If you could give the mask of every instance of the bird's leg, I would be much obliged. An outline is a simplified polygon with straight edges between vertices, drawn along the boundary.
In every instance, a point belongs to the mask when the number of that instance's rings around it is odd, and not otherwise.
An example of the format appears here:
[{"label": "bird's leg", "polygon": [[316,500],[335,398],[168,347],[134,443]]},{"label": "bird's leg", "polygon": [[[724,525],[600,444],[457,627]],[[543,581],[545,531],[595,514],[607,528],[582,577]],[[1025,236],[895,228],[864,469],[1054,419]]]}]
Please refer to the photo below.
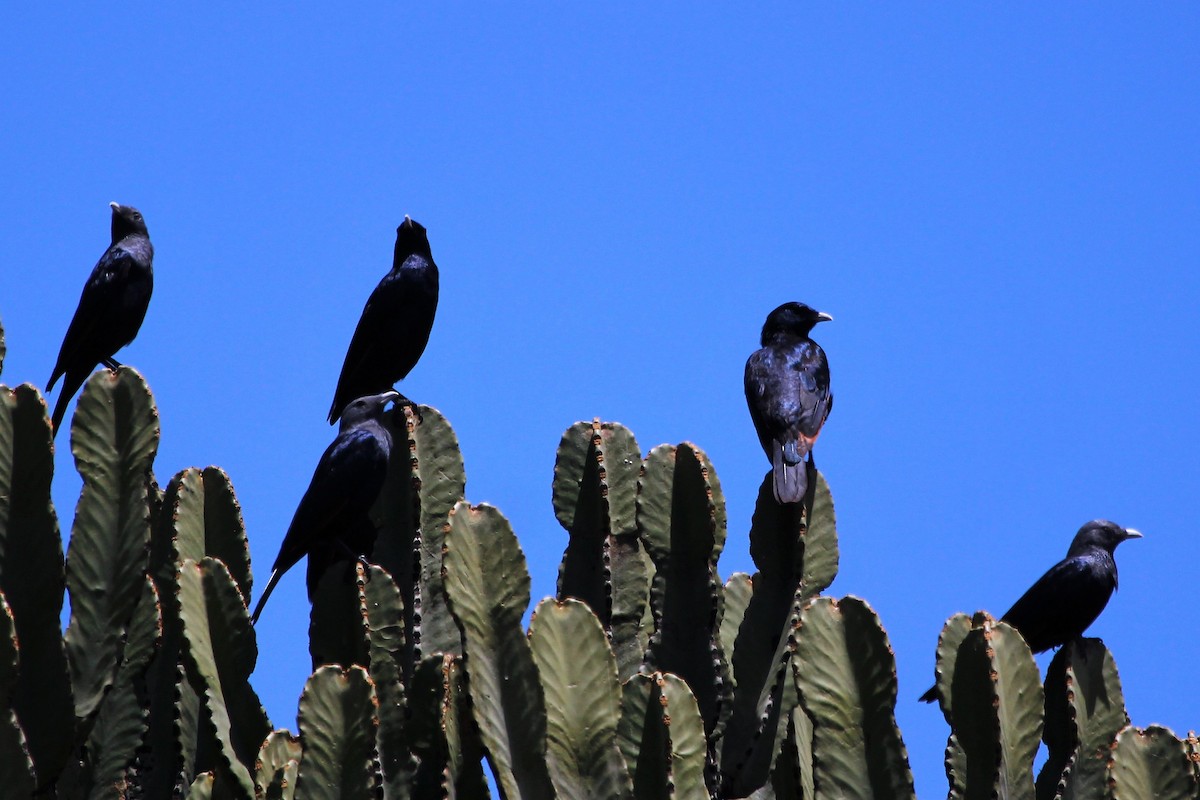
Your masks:
[{"label": "bird's leg", "polygon": [[114,372],[120,369],[122,365],[113,358],[111,356],[106,358],[102,359],[102,363],[105,367]]}]

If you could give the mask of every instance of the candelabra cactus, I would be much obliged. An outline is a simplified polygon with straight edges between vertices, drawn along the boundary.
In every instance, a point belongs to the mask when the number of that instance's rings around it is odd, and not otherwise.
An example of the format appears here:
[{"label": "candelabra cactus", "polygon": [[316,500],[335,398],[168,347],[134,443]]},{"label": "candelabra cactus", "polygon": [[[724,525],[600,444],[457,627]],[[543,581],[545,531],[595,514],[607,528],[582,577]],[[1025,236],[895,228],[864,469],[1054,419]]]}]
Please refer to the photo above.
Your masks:
[{"label": "candelabra cactus", "polygon": [[[555,597],[542,600],[524,630],[530,583],[524,555],[507,519],[493,506],[467,504],[462,458],[450,424],[432,407],[400,407],[389,415],[395,444],[386,486],[373,512],[378,534],[371,564],[346,559],[318,576],[309,631],[314,670],[300,698],[297,735],[273,727],[252,687],[258,648],[247,610],[253,580],[244,522],[229,477],[216,467],[181,470],[160,491],[152,470],[160,431],[150,389],[134,369],[95,373],[81,395],[70,444],[84,483],[65,560],[50,489],[53,455],[46,405],[35,387],[0,388],[0,786],[11,797],[102,798],[485,798],[485,760],[501,795],[510,798],[912,798],[913,781],[894,711],[898,688],[892,648],[878,617],[863,599],[826,597],[839,561],[830,485],[812,468],[806,503],[780,505],[764,479],[750,527],[755,574],[718,575],[727,524],[720,480],[705,453],[690,443],[657,446],[643,456],[632,433],[616,422],[576,422],[560,440],[552,483],[552,510],[568,534]],[[1195,798],[1200,744],[1159,727],[1129,727],[1114,659],[1097,639],[1069,643],[1054,657],[1043,688],[1028,648],[1016,631],[982,613],[950,619],[938,644],[938,695],[951,730],[945,755],[951,797]],[[1035,782],[1032,765],[1042,738],[1049,755]],[[72,613],[65,636],[59,622],[65,592]]]}]

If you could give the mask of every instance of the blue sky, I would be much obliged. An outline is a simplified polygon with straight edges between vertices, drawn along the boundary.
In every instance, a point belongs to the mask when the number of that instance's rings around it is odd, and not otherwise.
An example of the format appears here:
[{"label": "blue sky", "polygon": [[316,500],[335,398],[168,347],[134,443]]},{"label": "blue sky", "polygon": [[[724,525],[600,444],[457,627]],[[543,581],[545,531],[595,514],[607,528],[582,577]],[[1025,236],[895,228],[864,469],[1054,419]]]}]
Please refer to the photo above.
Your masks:
[{"label": "blue sky", "polygon": [[[986,608],[998,614],[1059,557],[1082,522],[1106,516],[1147,534],[1118,551],[1122,588],[1093,629],[1114,650],[1134,723],[1200,728],[1194,666],[1200,654],[1192,613],[1200,554],[1195,528],[1200,217],[1199,7],[1182,3],[1125,9],[1113,4],[687,6],[667,3],[651,8],[524,6],[227,7],[206,14],[160,7],[5,8],[1,132],[0,314],[10,346],[2,380],[44,385],[88,272],[108,242],[108,200],[139,206],[156,245],[156,292],[138,341],[117,356],[148,376],[163,418],[159,480],[186,466],[222,465],[241,497],[260,585],[331,430],[322,419],[364,298],[389,266],[394,229],[406,212],[427,226],[443,287],[430,347],[401,389],[447,414],[461,438],[471,501],[496,503],[512,521],[531,564],[534,600],[551,592],[565,539],[549,507],[554,448],[567,425],[596,415],[628,424],[644,448],[691,439],[711,455],[726,492],[731,529],[720,572],[751,569],[746,537],[756,489],[767,467],[743,403],[741,372],[769,309],[799,299],[836,316],[815,335],[829,353],[837,402],[817,451],[837,501],[842,570],[829,593],[864,596],[882,616],[898,658],[899,718],[922,797],[946,791],[941,759],[947,730],[937,710],[915,702],[931,680],[937,634],[950,613]],[[275,723],[291,727],[308,667],[303,568],[284,579],[264,617],[255,683]],[[63,437],[54,499],[66,526],[79,490]]]}]

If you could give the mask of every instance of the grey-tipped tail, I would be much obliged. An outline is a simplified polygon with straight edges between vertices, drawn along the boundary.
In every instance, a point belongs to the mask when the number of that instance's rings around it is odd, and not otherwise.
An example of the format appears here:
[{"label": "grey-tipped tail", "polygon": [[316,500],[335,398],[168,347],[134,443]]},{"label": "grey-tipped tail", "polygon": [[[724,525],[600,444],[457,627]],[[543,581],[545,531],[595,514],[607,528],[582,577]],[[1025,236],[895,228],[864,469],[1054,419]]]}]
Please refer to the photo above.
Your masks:
[{"label": "grey-tipped tail", "polygon": [[775,448],[773,462],[773,487],[776,500],[781,504],[798,503],[803,500],[807,491],[807,472],[806,465],[802,459],[799,463],[789,463],[783,447]]}]

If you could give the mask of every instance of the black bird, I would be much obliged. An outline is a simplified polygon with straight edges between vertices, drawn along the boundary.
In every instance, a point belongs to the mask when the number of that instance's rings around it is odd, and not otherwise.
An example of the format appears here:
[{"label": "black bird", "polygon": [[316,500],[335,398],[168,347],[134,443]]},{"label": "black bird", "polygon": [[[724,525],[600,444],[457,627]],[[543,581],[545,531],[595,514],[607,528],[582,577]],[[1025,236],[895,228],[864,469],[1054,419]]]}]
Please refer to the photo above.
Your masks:
[{"label": "black bird", "polygon": [[[1103,610],[1118,584],[1114,550],[1122,541],[1142,537],[1141,533],[1133,529],[1126,529],[1108,520],[1094,520],[1082,526],[1075,536],[1065,558],[1050,569],[1029,588],[1000,619],[1018,630],[1034,654],[1060,646],[1082,635]],[[919,698],[923,702],[932,702],[938,698],[936,685]]]},{"label": "black bird", "polygon": [[747,360],[744,379],[748,407],[761,444],[772,465],[775,499],[781,503],[800,503],[807,490],[806,457],[810,452],[833,405],[833,396],[830,390],[830,372],[824,350],[808,336],[816,323],[833,320],[829,314],[817,311],[802,303],[790,302],[779,306],[768,315],[762,330],[761,345]]},{"label": "black bird", "polygon": [[392,270],[379,282],[366,303],[348,349],[328,417],[330,424],[338,419],[346,405],[354,398],[385,391],[404,378],[418,362],[428,342],[438,302],[439,277],[424,227],[407,216],[397,230]]},{"label": "black bird", "polygon": [[[387,403],[401,396],[390,390],[381,394],[361,397],[350,402],[341,417],[338,435],[322,455],[309,485],[298,506],[275,561],[267,585],[252,614],[252,622],[256,622],[267,600],[281,577],[305,555],[311,555],[315,550],[322,549],[349,558],[370,556],[376,532],[368,515],[384,484],[392,444],[390,432],[381,419]],[[320,574],[311,568],[308,575],[308,588],[310,599]]]},{"label": "black bird", "polygon": [[135,208],[112,202],[111,243],[94,268],[82,292],[79,303],[62,344],[58,358],[47,386],[48,394],[60,376],[65,376],[61,394],[53,411],[52,424],[55,435],[59,428],[68,403],[96,365],[102,363],[113,371],[121,365],[111,357],[134,339],[144,319],[153,289],[153,249],[142,214]]}]

